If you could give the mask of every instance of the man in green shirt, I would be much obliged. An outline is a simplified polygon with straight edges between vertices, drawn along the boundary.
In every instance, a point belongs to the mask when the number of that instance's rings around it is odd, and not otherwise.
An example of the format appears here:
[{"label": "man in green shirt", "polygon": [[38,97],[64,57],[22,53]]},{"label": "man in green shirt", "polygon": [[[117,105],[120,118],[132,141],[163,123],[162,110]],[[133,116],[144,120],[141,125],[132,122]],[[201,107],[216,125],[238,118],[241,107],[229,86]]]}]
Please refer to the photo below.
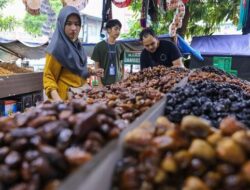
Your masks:
[{"label": "man in green shirt", "polygon": [[108,85],[112,84],[121,80],[123,75],[123,68],[124,68],[121,60],[123,59],[123,53],[124,53],[123,49],[120,44],[119,45],[116,41],[120,34],[120,32],[122,25],[120,21],[116,19],[112,19],[107,22],[105,29],[106,28],[108,36],[108,38],[96,44],[91,59],[96,62],[95,63],[95,67],[96,69],[100,68],[104,69],[104,77],[102,78],[98,78],[98,82],[99,86]]}]

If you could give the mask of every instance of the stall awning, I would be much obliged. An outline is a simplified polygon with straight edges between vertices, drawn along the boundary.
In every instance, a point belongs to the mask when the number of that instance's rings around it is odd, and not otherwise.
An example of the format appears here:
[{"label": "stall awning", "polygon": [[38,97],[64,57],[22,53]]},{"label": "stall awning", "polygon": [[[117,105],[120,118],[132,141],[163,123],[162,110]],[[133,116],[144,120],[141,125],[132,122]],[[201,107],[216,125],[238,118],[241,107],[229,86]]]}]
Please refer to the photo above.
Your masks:
[{"label": "stall awning", "polygon": [[191,44],[191,46],[201,52],[202,55],[229,55],[246,56],[250,56],[250,34],[246,34],[248,35],[219,35],[207,36],[193,37]]},{"label": "stall awning", "polygon": [[[5,39],[0,37],[0,60],[9,62],[10,61],[14,61],[20,58],[35,59],[39,59],[45,57],[45,48],[47,47],[48,43],[48,42],[43,43],[35,42],[30,42],[18,40],[13,40]],[[199,60],[203,60],[203,59],[199,52],[191,47],[184,39],[179,36],[178,37],[178,46],[180,50],[183,55],[190,55],[190,54],[197,58]],[[130,51],[139,51],[143,49],[143,47],[138,39],[122,39],[124,40],[119,40],[118,43],[121,43],[125,48],[126,49]],[[97,44],[95,43],[83,43],[83,47],[84,47],[89,57],[90,56],[91,56],[95,45]],[[158,37],[161,39],[170,39],[169,35],[162,35]]]},{"label": "stall awning", "polygon": [[45,47],[47,46],[48,42],[42,43],[36,42],[32,42],[17,40],[13,40],[7,39],[0,37],[0,60],[9,62],[10,61],[14,61],[19,58],[35,59],[39,59],[44,57],[45,55]]}]

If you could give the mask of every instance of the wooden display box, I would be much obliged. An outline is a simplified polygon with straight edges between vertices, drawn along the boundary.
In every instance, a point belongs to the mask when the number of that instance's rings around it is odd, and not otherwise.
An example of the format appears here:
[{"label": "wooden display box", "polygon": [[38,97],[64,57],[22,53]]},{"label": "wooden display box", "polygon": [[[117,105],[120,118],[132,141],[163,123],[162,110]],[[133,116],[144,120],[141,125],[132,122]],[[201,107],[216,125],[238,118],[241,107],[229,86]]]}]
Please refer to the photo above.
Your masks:
[{"label": "wooden display box", "polygon": [[0,76],[0,98],[3,98],[15,96],[23,94],[32,93],[32,92],[41,91],[43,88],[43,74],[42,72],[38,72],[36,73],[30,73],[18,74],[7,76]]}]

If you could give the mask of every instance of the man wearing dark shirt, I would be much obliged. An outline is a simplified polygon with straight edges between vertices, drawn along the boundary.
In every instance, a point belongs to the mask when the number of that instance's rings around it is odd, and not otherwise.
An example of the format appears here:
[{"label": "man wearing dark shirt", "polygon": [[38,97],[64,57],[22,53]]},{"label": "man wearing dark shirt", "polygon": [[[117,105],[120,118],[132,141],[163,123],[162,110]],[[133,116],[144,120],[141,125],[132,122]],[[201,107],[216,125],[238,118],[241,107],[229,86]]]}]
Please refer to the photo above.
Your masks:
[{"label": "man wearing dark shirt", "polygon": [[153,30],[149,28],[145,28],[140,34],[140,40],[142,43],[144,47],[144,49],[141,54],[140,59],[141,70],[145,68],[152,67],[160,65],[163,65],[167,67],[175,66],[178,67],[184,67],[181,54],[177,46],[173,43],[169,41],[163,40],[159,40],[156,36]]}]

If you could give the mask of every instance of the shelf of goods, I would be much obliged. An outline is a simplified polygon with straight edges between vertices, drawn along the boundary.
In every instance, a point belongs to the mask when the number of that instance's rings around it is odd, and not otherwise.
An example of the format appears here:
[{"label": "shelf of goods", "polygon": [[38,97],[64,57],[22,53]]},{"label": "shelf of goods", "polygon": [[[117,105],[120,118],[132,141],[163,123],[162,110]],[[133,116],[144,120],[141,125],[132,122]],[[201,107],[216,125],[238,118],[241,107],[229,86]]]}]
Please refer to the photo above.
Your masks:
[{"label": "shelf of goods", "polygon": [[[113,150],[116,145],[115,141],[121,132],[128,124],[135,120],[148,109],[161,99],[163,95],[158,89],[160,89],[164,92],[168,91],[190,72],[185,69],[167,69],[163,67],[153,69],[149,69],[137,74],[132,75],[123,82],[99,90],[95,89],[88,93],[88,98],[83,100],[84,93],[75,95],[75,98],[80,98],[65,104],[61,103],[45,103],[31,109],[24,113],[10,117],[0,119],[1,130],[0,135],[1,140],[0,157],[0,181],[3,187],[7,189],[12,188],[25,188],[28,186],[33,186],[40,189],[61,185],[61,188],[67,187],[67,178],[65,183],[60,184],[67,176],[74,175],[73,171],[80,166],[91,169],[95,167],[90,160],[99,160],[99,158],[107,157],[106,152]],[[160,78],[163,82],[159,83]],[[147,78],[145,81],[143,75]]]},{"label": "shelf of goods", "polygon": [[[116,84],[99,89],[95,88],[74,95],[75,99],[68,103],[52,103],[46,102],[22,114],[18,114],[10,118],[0,118],[0,137],[1,141],[0,154],[0,182],[4,188],[25,188],[29,186],[33,186],[38,189],[54,188],[67,189],[100,189],[105,190],[112,189],[119,189],[116,182],[120,180],[125,189],[139,189],[138,185],[144,189],[156,189],[168,175],[173,176],[171,172],[179,173],[179,170],[170,165],[173,170],[168,174],[168,167],[164,168],[157,167],[156,173],[145,172],[149,175],[154,174],[156,178],[149,182],[133,181],[134,168],[126,174],[126,167],[137,162],[139,167],[142,163],[138,162],[137,158],[128,159],[128,166],[122,158],[128,156],[127,151],[130,144],[131,152],[138,151],[143,154],[149,154],[149,162],[158,164],[159,160],[154,157],[154,150],[149,149],[148,153],[143,151],[148,144],[154,143],[161,150],[160,154],[166,153],[168,142],[175,142],[174,136],[179,138],[177,129],[171,121],[180,123],[183,117],[190,114],[194,114],[193,106],[188,104],[183,108],[178,103],[186,96],[190,96],[189,101],[196,101],[195,96],[210,103],[199,116],[205,116],[218,126],[222,125],[213,121],[224,116],[226,112],[230,113],[239,112],[238,107],[248,112],[249,87],[248,83],[216,69],[208,68],[192,71],[180,68],[156,67],[131,74],[128,78]],[[184,144],[182,149],[189,152],[189,146],[193,141],[194,137],[205,141],[208,135],[217,134],[218,129],[213,128],[206,122],[196,118],[199,122],[194,125],[198,128],[192,128],[193,125],[184,125],[187,133],[183,141],[177,141]],[[247,182],[236,174],[241,168],[244,176],[249,176],[248,152],[237,146],[236,148],[239,154],[233,154],[231,159],[225,161],[230,163],[224,167],[234,168],[240,164],[245,164],[231,173],[234,181],[244,181],[242,188]],[[218,96],[219,100],[227,99],[225,95],[232,95],[228,107],[215,110],[216,115],[210,115],[209,109],[214,106],[212,101]],[[240,124],[232,118],[228,122],[235,124],[232,128],[221,128],[222,138],[229,138],[229,134],[241,129],[245,132],[244,124]],[[221,93],[214,94],[210,97],[211,93],[206,94],[206,99],[202,98],[205,87],[222,88]],[[202,166],[204,158],[212,159],[210,154],[205,153],[205,157],[199,157],[193,162]],[[248,114],[238,114],[236,118],[247,125]],[[236,134],[235,141],[241,139],[248,140],[248,133]],[[155,126],[151,124],[144,124],[143,128],[138,128],[145,121],[160,122],[160,126]],[[219,158],[221,163],[227,158],[231,157],[226,154]],[[137,176],[148,177],[143,169]],[[169,154],[175,154],[179,149],[172,148]],[[191,178],[204,185],[203,179]],[[164,114],[171,120],[157,118]],[[172,109],[181,109],[181,112],[168,112]],[[183,180],[188,176],[183,176],[179,184],[184,184]],[[232,159],[241,155],[239,162]],[[155,172],[155,165],[149,165]],[[235,92],[239,93],[236,97],[231,94]],[[224,145],[219,152],[224,153]],[[134,184],[126,183],[126,178]],[[191,154],[199,153],[192,149]],[[169,135],[161,138],[162,133]],[[189,134],[193,137],[185,139]],[[113,178],[114,171],[117,176]],[[192,172],[187,175],[192,177]],[[246,145],[242,140],[242,146]],[[136,133],[130,132],[135,129]],[[210,148],[210,152],[215,152]],[[172,159],[170,163],[176,161]],[[125,182],[120,176],[124,177]],[[170,127],[166,127],[167,123]]]},{"label": "shelf of goods", "polygon": [[0,98],[2,98],[19,95],[37,91],[41,91],[43,88],[42,80],[43,74],[42,72],[34,72],[36,73],[31,72],[33,73],[14,74],[12,75],[0,76],[0,89],[1,87],[0,94]]},{"label": "shelf of goods", "polygon": [[[249,189],[250,182],[249,177],[250,158],[249,151],[249,145],[250,139],[249,130],[241,123],[231,117],[224,119],[220,122],[220,129],[215,129],[206,120],[193,116],[185,116],[180,124],[176,125],[172,123],[164,117],[159,117],[152,122],[156,124],[145,123],[128,132],[123,139],[123,143],[120,149],[118,148],[116,154],[123,151],[119,159],[111,161],[116,163],[114,166],[112,183],[112,189],[164,189],[168,190],[187,189],[214,190],[224,189],[228,190],[232,189],[243,190]],[[105,169],[101,162],[100,168]],[[99,173],[103,172],[99,170]]]},{"label": "shelf of goods", "polygon": [[[73,175],[68,178],[65,182],[65,186],[62,187],[62,190],[66,190],[70,187],[81,190],[87,189],[92,190],[101,188],[103,190],[110,190],[112,186],[112,180],[115,169],[118,161],[122,158],[123,152],[123,146],[124,138],[127,133],[133,129],[137,128],[139,125],[145,121],[154,121],[158,116],[162,114],[165,103],[165,97],[157,103],[148,110],[131,124],[122,132],[118,140],[115,141],[115,146],[110,149],[105,149],[101,152],[106,157],[101,157],[93,161],[90,166],[85,166],[80,169]],[[80,175],[83,176],[80,181],[79,177]],[[96,167],[91,168],[91,166],[95,166]]]},{"label": "shelf of goods", "polygon": [[[93,161],[91,166],[95,165],[94,169],[81,168],[79,172],[67,180],[67,187],[71,186],[80,189],[101,189],[106,190],[115,189],[141,189],[145,190],[158,189],[174,190],[179,189],[193,189],[197,188],[203,190],[232,189],[243,190],[247,190],[250,184],[249,176],[250,174],[250,150],[249,146],[250,142],[250,134],[248,121],[250,106],[249,83],[217,69],[208,67],[190,72],[186,80],[182,79],[182,84],[169,92],[157,103],[148,110],[140,117],[128,126],[120,135],[115,148],[109,153],[107,149],[104,157]],[[179,119],[176,125],[170,121],[176,113],[173,114],[169,113],[169,105],[174,108],[173,112],[181,106],[177,103],[179,97],[177,93],[182,97],[189,96],[188,100],[195,104],[196,96],[202,101],[206,100],[210,106],[200,105],[201,112],[198,117],[194,116],[185,116],[190,114],[195,116],[194,104],[189,107],[181,107],[185,111],[175,116]],[[226,107],[220,107],[224,101],[228,103]],[[216,107],[213,111],[214,103],[218,104],[220,108]],[[78,173],[84,176],[80,182]],[[204,100],[204,90],[208,92]],[[174,94],[176,96],[174,101],[172,100]],[[213,102],[213,100],[217,100],[222,102]],[[225,118],[226,113],[229,117]],[[189,103],[184,101],[181,103]],[[160,117],[163,115],[167,117]]]}]

